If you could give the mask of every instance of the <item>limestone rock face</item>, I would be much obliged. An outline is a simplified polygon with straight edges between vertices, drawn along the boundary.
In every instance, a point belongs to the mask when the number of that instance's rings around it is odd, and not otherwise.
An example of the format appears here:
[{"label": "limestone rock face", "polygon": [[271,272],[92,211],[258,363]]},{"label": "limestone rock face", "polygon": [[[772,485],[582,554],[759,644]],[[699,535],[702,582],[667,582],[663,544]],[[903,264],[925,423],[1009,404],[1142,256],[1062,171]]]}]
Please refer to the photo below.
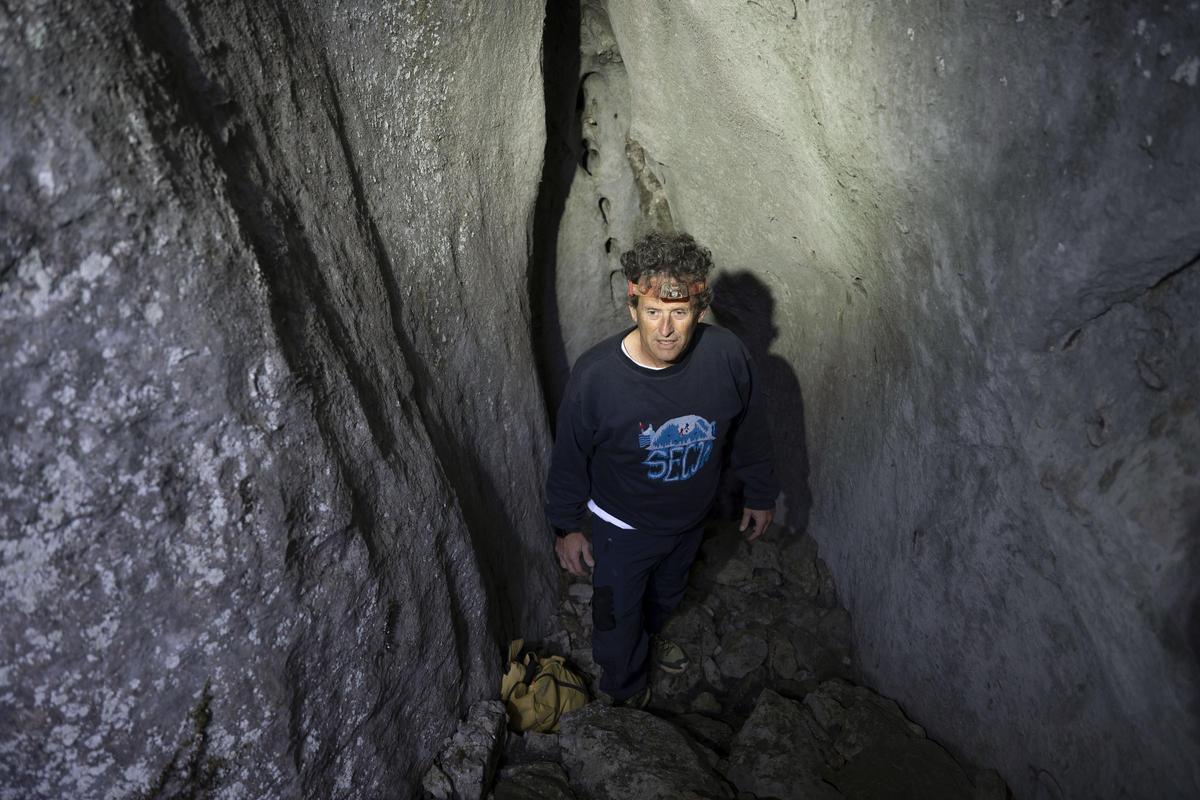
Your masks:
[{"label": "limestone rock face", "polygon": [[[625,307],[626,287],[618,257],[650,230],[671,230],[669,208],[661,200],[662,194],[651,165],[647,166],[641,146],[630,136],[631,102],[628,76],[607,17],[600,3],[584,2],[580,22],[580,97],[582,104],[580,127],[583,151],[564,207],[557,247],[557,263],[561,266],[556,288],[557,309],[563,321],[562,333],[565,355],[570,363],[595,342],[595,330],[616,330],[631,323]],[[646,190],[647,182],[659,191]]]},{"label": "limestone rock face", "polygon": [[[586,2],[583,15],[603,15],[603,46],[581,39],[594,64],[583,82],[586,120],[596,120],[598,149],[572,193],[559,250],[577,254],[578,273],[559,258],[560,298],[590,286],[587,303],[612,302],[609,326],[621,319],[620,296],[607,299],[612,243],[665,220],[710,246],[724,274],[716,281],[716,319],[742,336],[756,357],[774,419],[785,525],[813,534],[851,616],[863,678],[972,761],[996,765],[1018,796],[1137,796],[1149,786],[1169,798],[1200,794],[1197,676],[1200,672],[1200,296],[1200,158],[1199,13],[1189,5],[1141,2],[1100,10],[1082,3],[993,4],[756,2],[733,4]],[[562,319],[571,352],[607,333],[596,311]],[[656,190],[629,201],[639,165],[649,165]],[[768,662],[786,672],[793,654],[776,651]]]},{"label": "limestone rock face", "polygon": [[527,235],[543,150],[539,47],[543,3],[518,0],[501,17],[441,4],[152,2],[97,4],[29,1],[0,8],[0,363],[0,743],[0,796],[28,798],[166,796],[275,797],[404,796],[470,702],[494,691],[500,643],[517,632],[534,637],[549,607],[554,570],[538,500],[547,436],[528,340]]}]

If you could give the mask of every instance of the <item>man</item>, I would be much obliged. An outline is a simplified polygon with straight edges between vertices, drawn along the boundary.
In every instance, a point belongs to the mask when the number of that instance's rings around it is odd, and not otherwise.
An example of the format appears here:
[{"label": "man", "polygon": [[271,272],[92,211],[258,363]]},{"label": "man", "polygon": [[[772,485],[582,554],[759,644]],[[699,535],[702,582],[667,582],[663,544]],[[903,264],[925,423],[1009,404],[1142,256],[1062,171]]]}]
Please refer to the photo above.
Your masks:
[{"label": "man", "polygon": [[[561,407],[547,485],[547,513],[557,535],[556,550],[561,566],[579,577],[593,567],[593,656],[604,672],[599,687],[617,704],[643,708],[649,700],[647,668],[651,655],[663,671],[682,672],[689,661],[680,647],[657,636],[686,589],[687,573],[700,545],[704,520],[716,494],[721,465],[726,460],[746,486],[741,529],[752,542],[770,526],[777,493],[765,418],[747,350],[732,333],[701,323],[713,298],[707,282],[712,256],[688,235],[649,234],[621,258],[634,328],[609,338],[582,355],[574,366]],[[594,514],[590,543],[582,531],[586,507]]]}]

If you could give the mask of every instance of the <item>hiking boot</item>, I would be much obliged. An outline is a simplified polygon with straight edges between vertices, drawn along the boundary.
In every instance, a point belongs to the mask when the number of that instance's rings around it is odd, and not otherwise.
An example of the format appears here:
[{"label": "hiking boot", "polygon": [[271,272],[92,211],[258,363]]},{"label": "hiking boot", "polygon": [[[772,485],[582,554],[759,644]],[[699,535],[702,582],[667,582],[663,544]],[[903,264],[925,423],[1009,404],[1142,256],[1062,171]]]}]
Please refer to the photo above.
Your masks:
[{"label": "hiking boot", "polygon": [[649,703],[651,696],[651,690],[649,684],[641,691],[632,696],[621,701],[614,701],[612,705],[616,707],[638,709],[644,709]]},{"label": "hiking boot", "polygon": [[681,647],[675,643],[658,635],[651,635],[650,640],[650,646],[651,660],[664,672],[670,674],[679,674],[684,672],[690,663],[687,655]]}]

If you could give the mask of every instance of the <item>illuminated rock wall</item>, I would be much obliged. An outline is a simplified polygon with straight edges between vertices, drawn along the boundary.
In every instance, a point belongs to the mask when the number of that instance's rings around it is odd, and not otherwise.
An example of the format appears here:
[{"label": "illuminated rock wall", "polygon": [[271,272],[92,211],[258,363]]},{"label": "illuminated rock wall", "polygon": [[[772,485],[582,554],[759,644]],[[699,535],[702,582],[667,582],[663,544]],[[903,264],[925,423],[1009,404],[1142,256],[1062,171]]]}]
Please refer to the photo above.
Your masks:
[{"label": "illuminated rock wall", "polygon": [[[595,119],[599,147],[581,164],[560,239],[559,298],[593,312],[564,316],[564,340],[585,343],[622,319],[621,296],[609,297],[610,240],[663,224],[690,232],[711,248],[725,275],[717,284],[716,318],[748,340],[767,374],[789,522],[815,536],[852,616],[861,676],[965,758],[997,766],[1021,797],[1194,796],[1199,789],[1200,664],[1200,316],[1200,201],[1196,192],[1200,133],[1200,12],[1194,6],[1138,3],[1117,11],[1079,3],[995,4],[750,2],[742,4],[610,2],[584,3],[584,125]],[[619,124],[626,152],[604,137]],[[577,273],[564,266],[564,253],[580,254]]]}]

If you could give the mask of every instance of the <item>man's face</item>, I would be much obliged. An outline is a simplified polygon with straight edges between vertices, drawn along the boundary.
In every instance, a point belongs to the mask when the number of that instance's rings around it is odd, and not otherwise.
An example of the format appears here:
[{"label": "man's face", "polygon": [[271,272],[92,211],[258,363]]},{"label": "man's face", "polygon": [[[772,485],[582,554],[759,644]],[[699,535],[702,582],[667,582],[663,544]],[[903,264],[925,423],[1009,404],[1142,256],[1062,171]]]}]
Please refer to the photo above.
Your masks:
[{"label": "man's face", "polygon": [[695,326],[703,319],[705,312],[695,312],[689,301],[664,301],[650,293],[639,296],[637,307],[630,307],[631,316],[637,327],[637,331],[642,353],[655,367],[665,367],[679,358],[685,350],[695,330]]}]

